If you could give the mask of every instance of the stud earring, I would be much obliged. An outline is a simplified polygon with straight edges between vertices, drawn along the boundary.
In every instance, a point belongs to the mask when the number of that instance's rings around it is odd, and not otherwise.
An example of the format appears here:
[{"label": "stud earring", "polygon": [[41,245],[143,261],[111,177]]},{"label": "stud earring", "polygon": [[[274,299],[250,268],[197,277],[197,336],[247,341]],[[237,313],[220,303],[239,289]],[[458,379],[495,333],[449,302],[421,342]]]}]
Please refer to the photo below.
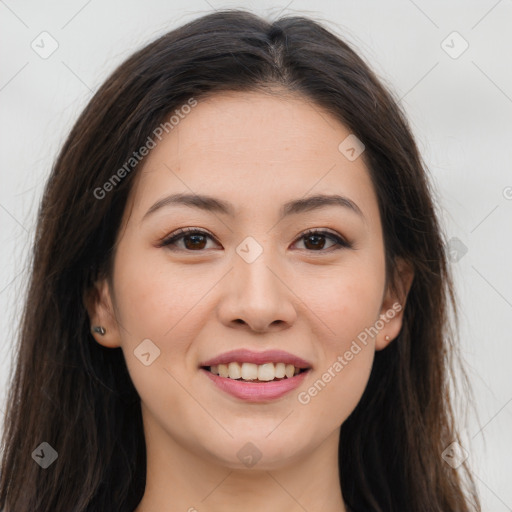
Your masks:
[{"label": "stud earring", "polygon": [[385,341],[389,342],[390,340],[390,338],[387,334],[385,337]]},{"label": "stud earring", "polygon": [[92,331],[101,335],[105,335],[106,331],[106,329],[102,326],[93,326],[92,329]]}]

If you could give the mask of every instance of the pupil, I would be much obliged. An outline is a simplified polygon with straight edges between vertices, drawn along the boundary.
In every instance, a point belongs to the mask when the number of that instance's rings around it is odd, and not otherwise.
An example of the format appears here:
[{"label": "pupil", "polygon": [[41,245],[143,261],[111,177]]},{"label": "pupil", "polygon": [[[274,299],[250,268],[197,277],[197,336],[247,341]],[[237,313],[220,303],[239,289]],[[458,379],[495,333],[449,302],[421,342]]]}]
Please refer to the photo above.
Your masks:
[{"label": "pupil", "polygon": [[323,248],[324,244],[325,243],[321,243],[320,246],[320,247],[318,245],[318,239],[322,239],[323,237],[323,235],[317,235],[313,234],[315,235],[310,235],[306,238],[309,240],[314,239],[316,239],[316,242],[313,242],[314,248],[319,248]]},{"label": "pupil", "polygon": [[[204,245],[204,235],[197,234],[195,235],[188,235],[188,236],[184,238],[186,248],[203,248],[203,245],[200,245],[202,241]],[[189,245],[191,244],[187,244],[187,241],[191,241],[189,240],[193,240],[192,245],[191,247]],[[198,244],[197,242],[199,242],[199,246]],[[202,238],[203,240],[200,239]]]}]

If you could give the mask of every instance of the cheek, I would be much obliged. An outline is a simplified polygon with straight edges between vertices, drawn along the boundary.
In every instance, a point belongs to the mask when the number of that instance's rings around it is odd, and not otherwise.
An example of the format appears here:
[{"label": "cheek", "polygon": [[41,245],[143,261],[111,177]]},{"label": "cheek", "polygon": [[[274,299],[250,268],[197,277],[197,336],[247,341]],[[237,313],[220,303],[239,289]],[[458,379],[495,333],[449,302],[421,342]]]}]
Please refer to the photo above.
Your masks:
[{"label": "cheek", "polygon": [[355,261],[331,268],[320,277],[316,275],[304,275],[300,276],[301,289],[299,293],[310,310],[309,316],[312,320],[312,324],[318,327],[317,339],[321,340],[326,353],[341,353],[349,349],[352,340],[371,326],[379,319],[385,279],[383,263],[376,258],[375,261]]},{"label": "cheek", "polygon": [[348,350],[351,340],[355,339],[378,320],[380,308],[382,288],[374,286],[375,281],[371,279],[364,283],[365,277],[357,278],[357,284],[351,276],[348,282],[344,281],[334,293],[328,304],[329,309],[327,313],[332,331],[331,342],[338,345],[338,350]]},{"label": "cheek", "polygon": [[303,297],[308,297],[305,301],[311,309],[310,318],[317,318],[316,323],[318,330],[314,335],[319,345],[320,359],[314,377],[299,398],[299,402],[312,412],[324,416],[327,409],[334,412],[328,416],[333,427],[342,423],[351,413],[359,401],[366,387],[373,364],[375,345],[373,328],[379,317],[384,284],[384,263],[377,258],[374,261],[338,268],[322,280],[316,280],[317,285],[313,288],[304,288]]},{"label": "cheek", "polygon": [[357,297],[353,295],[336,295],[337,303],[333,301],[325,311],[326,322],[329,327],[328,333],[324,330],[322,337],[321,357],[319,363],[306,386],[297,396],[298,401],[304,409],[304,413],[310,416],[323,418],[323,425],[317,425],[316,429],[328,430],[336,428],[346,420],[358,404],[367,385],[374,359],[375,342],[370,333],[365,330],[375,323],[375,315],[365,306],[373,301],[374,310],[377,310],[377,302],[372,294],[359,294]]},{"label": "cheek", "polygon": [[[180,384],[192,369],[188,364],[187,354],[201,327],[200,321],[201,299],[212,285],[207,279],[184,277],[183,272],[175,271],[169,273],[168,266],[155,260],[151,261],[147,257],[139,259],[135,250],[128,258],[120,259],[116,267],[115,280],[117,316],[119,320],[122,349],[130,377],[142,401],[154,416],[162,416],[161,420],[169,422],[168,411],[183,411],[190,403],[190,397]],[[148,347],[150,364],[146,365],[140,357],[142,342]]]},{"label": "cheek", "polygon": [[[133,382],[143,401],[152,403],[158,395],[158,400],[165,402],[168,411],[172,407],[176,407],[176,401],[182,390],[173,376],[181,382],[183,375],[192,370],[187,355],[191,345],[201,329],[201,311],[204,306],[202,300],[215,281],[210,277],[202,276],[199,270],[187,269],[187,276],[181,271],[169,271],[170,264],[162,263],[161,255],[152,259],[152,251],[143,255],[134,247],[131,251],[126,246],[122,256],[116,260],[115,273],[115,287],[116,317],[120,326],[121,343],[127,367]],[[151,363],[147,366],[136,356],[148,351],[141,352],[139,348],[143,342],[149,347]]]},{"label": "cheek", "polygon": [[177,267],[166,261],[161,249],[156,249],[143,253],[134,248],[129,257],[120,258],[116,264],[116,301],[118,318],[128,331],[138,337],[146,337],[158,339],[166,339],[178,332],[182,333],[184,329],[194,329],[194,323],[185,320],[195,310],[201,308],[201,300],[215,282],[211,275],[203,275],[199,266]]}]

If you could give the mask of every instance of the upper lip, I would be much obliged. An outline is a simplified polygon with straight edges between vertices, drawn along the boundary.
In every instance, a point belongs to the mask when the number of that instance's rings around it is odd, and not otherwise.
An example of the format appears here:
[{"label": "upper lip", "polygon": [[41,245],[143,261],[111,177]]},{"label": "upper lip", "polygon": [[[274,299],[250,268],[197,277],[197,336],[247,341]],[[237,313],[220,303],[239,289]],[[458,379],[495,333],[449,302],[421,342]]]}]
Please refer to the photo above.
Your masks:
[{"label": "upper lip", "polygon": [[296,368],[305,369],[311,368],[311,364],[305,360],[293,354],[280,350],[269,350],[261,352],[257,352],[246,349],[236,349],[219,355],[200,364],[201,367],[212,366],[222,364],[227,364],[231,362],[236,362],[243,363],[245,362],[259,365],[270,362],[277,363],[293,364]]}]

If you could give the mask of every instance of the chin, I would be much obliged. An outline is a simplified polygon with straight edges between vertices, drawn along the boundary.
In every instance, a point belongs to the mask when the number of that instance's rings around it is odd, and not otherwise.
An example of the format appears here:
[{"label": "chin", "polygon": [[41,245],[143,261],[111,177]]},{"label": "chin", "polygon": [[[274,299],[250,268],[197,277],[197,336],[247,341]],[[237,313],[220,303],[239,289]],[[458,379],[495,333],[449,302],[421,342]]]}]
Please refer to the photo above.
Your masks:
[{"label": "chin", "polygon": [[[212,445],[210,440],[209,445],[204,446],[212,462],[231,469],[270,470],[275,470],[283,468],[295,463],[308,452],[308,437],[300,434],[295,435],[284,429],[280,436],[275,432],[269,435],[260,433],[254,437],[246,432],[233,433],[233,438],[221,440]],[[311,452],[315,446],[320,444],[322,440],[317,443],[311,442]]]}]

